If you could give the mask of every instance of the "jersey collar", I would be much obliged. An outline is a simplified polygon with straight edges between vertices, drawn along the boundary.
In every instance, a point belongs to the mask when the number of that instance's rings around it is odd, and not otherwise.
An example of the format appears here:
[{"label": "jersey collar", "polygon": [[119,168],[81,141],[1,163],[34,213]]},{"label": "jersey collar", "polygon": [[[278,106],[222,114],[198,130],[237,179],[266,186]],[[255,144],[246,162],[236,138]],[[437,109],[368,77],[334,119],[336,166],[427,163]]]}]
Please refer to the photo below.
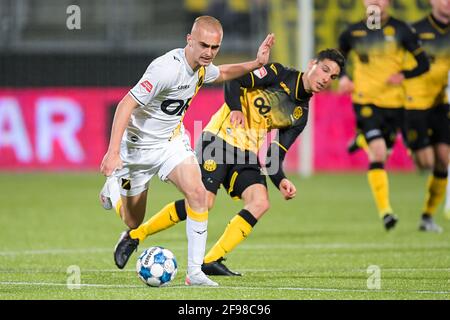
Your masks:
[{"label": "jersey collar", "polygon": [[312,97],[313,93],[309,93],[305,90],[302,79],[304,74],[299,72],[298,79],[297,77],[296,92],[296,99],[301,101],[308,100]]},{"label": "jersey collar", "polygon": [[448,24],[444,24],[436,19],[431,13],[428,17],[428,19],[432,27],[442,34],[443,34],[447,33],[450,29],[450,25]]},{"label": "jersey collar", "polygon": [[189,75],[194,75],[195,72],[194,71],[189,64],[187,60],[186,55],[185,49],[182,49],[182,51],[181,55]]}]

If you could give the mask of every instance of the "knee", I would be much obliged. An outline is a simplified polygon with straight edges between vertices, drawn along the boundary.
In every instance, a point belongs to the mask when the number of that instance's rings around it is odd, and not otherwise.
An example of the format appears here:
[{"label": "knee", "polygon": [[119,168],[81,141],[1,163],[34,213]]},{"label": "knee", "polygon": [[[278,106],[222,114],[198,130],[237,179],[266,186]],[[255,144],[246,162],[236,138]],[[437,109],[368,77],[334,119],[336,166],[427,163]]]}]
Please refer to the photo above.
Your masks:
[{"label": "knee", "polygon": [[369,157],[371,162],[379,162],[384,163],[387,157],[387,149],[384,140],[376,139],[378,140],[375,140],[369,144]]},{"label": "knee", "polygon": [[432,161],[416,161],[416,164],[419,170],[424,171],[429,171],[433,170],[434,165]]},{"label": "knee", "polygon": [[448,161],[443,160],[439,161],[440,160],[436,161],[434,168],[433,167],[434,171],[435,171],[443,173],[447,173],[448,171]]},{"label": "knee", "polygon": [[375,162],[384,163],[387,157],[387,153],[385,150],[377,149],[378,150],[374,150],[372,154],[372,162]]},{"label": "knee", "polygon": [[267,212],[269,210],[270,206],[269,200],[267,199],[265,199],[265,200],[261,202],[260,206],[261,206],[260,208],[262,212],[263,213]]},{"label": "knee", "polygon": [[208,211],[209,211],[213,208],[214,204],[214,199],[208,198],[207,201]]},{"label": "knee", "polygon": [[268,199],[259,199],[250,203],[249,206],[248,206],[250,210],[249,211],[258,219],[268,211],[270,207],[270,204]]},{"label": "knee", "polygon": [[427,148],[427,149],[415,151],[413,156],[414,160],[415,163],[418,168],[419,169],[423,171],[429,170],[433,170],[434,166],[435,166],[434,155],[431,150],[431,149]]},{"label": "knee", "polygon": [[206,208],[209,204],[207,200],[207,195],[206,190],[203,185],[199,186],[201,185],[194,187],[187,191],[185,195],[187,200],[191,207],[194,206],[198,207],[197,206]]}]

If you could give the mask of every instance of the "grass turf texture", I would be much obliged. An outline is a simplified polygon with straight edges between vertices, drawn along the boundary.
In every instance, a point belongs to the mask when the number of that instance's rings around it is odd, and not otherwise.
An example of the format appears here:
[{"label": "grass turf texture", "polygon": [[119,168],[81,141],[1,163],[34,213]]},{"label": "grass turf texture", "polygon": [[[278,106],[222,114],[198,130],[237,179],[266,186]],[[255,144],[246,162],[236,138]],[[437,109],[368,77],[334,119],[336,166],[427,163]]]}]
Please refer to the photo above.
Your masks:
[{"label": "grass turf texture", "polygon": [[[217,288],[196,288],[184,286],[187,248],[184,222],[148,238],[139,247],[139,253],[149,246],[158,245],[169,248],[176,256],[179,266],[177,278],[166,288],[149,288],[140,281],[134,271],[137,253],[133,254],[125,270],[116,269],[113,260],[113,248],[124,226],[114,213],[105,211],[100,207],[97,197],[104,180],[99,174],[4,174],[0,175],[1,214],[0,219],[0,299],[146,299],[150,300],[245,299],[448,299],[450,295],[450,222],[445,221],[440,210],[435,220],[444,227],[444,234],[431,234],[417,231],[424,195],[426,176],[411,174],[390,174],[391,201],[400,222],[392,232],[386,232],[377,214],[364,174],[321,174],[308,179],[292,178],[297,187],[297,199],[288,202],[284,201],[278,191],[270,185],[271,209],[257,225],[252,234],[229,255],[226,264],[230,269],[244,273],[244,277],[212,277],[222,285]],[[230,199],[221,188],[215,207],[210,213],[207,249],[211,247],[222,233],[227,223],[241,209],[241,203]],[[150,188],[146,219],[170,201],[180,199],[181,195],[173,186],[153,180]],[[67,269],[74,264],[81,269],[81,288],[69,290]],[[370,265],[379,266],[381,274],[381,290],[370,290],[367,284],[373,283],[367,270]]]}]

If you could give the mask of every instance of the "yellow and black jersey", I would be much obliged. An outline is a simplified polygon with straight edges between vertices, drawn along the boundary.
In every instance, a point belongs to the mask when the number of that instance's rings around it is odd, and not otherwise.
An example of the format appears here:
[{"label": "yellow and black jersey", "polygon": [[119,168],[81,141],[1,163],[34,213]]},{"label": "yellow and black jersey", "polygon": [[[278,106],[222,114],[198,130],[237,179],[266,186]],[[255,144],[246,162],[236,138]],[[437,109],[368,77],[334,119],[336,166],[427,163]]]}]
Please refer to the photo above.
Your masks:
[{"label": "yellow and black jersey", "polygon": [[[448,75],[450,68],[450,24],[445,25],[437,21],[431,14],[413,25],[416,31],[424,49],[429,57],[430,63],[430,70],[418,77],[405,80],[404,85],[406,93],[405,108],[419,110],[428,109],[441,104],[449,102],[446,92],[446,88],[448,84]],[[417,64],[414,58],[408,55],[406,67],[414,68]]]},{"label": "yellow and black jersey", "polygon": [[[339,36],[339,47],[346,57],[351,50],[356,54],[352,78],[355,86],[352,96],[353,102],[359,104],[372,104],[384,108],[397,108],[402,107],[404,100],[404,90],[401,85],[395,86],[387,84],[388,79],[393,75],[402,72],[407,79],[420,75],[428,70],[429,64],[426,56],[419,43],[416,33],[405,23],[390,16],[387,21],[378,29],[369,29],[365,20],[351,25]],[[407,51],[411,52],[418,62],[417,67],[413,70],[403,71],[405,55]]]},{"label": "yellow and black jersey", "polygon": [[[299,71],[287,68],[278,63],[271,63],[240,78],[229,82],[225,86],[225,103],[212,118],[204,130],[216,135],[228,143],[242,150],[247,150],[257,153],[264,141],[267,133],[272,129],[280,129],[278,142],[286,151],[305,126],[307,121],[309,100],[312,95],[306,92],[303,86],[302,75]],[[230,114],[231,110],[239,110],[244,113],[246,120],[246,128],[234,128],[230,122]]]},{"label": "yellow and black jersey", "polygon": [[[279,129],[275,138],[268,149],[266,160],[267,173],[277,189],[282,179],[286,177],[283,171],[282,165],[287,151],[306,126],[308,117],[309,101],[312,95],[305,90],[302,79],[303,74],[296,70],[286,68],[278,63],[271,63],[240,78],[228,82],[225,86],[225,103],[210,120],[204,131],[219,137],[227,143],[242,151],[257,154],[265,139],[267,133],[272,129]],[[246,119],[245,128],[234,128],[230,122],[230,113],[234,110],[242,111]]]}]

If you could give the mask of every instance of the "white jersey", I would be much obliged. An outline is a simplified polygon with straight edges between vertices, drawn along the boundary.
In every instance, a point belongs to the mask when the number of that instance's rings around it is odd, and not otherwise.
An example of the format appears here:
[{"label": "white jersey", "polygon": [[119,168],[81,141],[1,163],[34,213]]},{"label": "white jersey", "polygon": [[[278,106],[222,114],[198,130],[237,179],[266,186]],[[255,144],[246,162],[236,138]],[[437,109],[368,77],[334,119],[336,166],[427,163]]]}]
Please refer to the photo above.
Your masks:
[{"label": "white jersey", "polygon": [[128,146],[142,148],[155,146],[165,143],[178,133],[185,131],[182,122],[184,114],[192,99],[203,84],[212,82],[218,78],[220,72],[218,67],[211,64],[194,72],[186,60],[184,49],[180,48],[168,52],[154,60],[148,67],[140,81],[128,92],[140,106],[133,111],[126,130],[122,139]]}]

